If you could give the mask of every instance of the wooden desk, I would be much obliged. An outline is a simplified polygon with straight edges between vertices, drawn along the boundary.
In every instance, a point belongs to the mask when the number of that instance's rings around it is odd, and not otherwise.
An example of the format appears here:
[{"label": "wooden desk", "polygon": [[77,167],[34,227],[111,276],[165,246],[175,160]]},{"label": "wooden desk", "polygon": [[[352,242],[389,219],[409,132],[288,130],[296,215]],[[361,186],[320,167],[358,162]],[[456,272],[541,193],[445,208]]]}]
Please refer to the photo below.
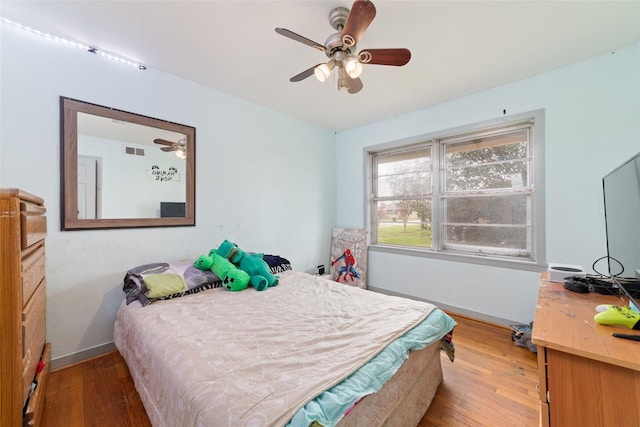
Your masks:
[{"label": "wooden desk", "polygon": [[640,342],[615,338],[610,335],[615,331],[640,335],[640,331],[633,331],[625,327],[601,325],[594,321],[595,309],[598,304],[622,305],[628,302],[613,296],[606,296],[594,293],[582,294],[566,290],[561,283],[547,281],[547,274],[543,273],[540,285],[531,340],[538,346],[539,389],[541,409],[541,425],[557,427],[574,426],[616,426],[623,427],[640,426]]}]

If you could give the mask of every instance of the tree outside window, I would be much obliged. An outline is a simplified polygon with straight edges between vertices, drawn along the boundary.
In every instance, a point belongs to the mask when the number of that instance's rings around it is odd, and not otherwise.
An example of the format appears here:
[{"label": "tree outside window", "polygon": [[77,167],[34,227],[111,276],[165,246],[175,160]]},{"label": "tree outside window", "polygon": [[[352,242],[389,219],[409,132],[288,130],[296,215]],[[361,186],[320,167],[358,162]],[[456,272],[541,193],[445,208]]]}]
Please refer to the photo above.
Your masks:
[{"label": "tree outside window", "polygon": [[534,260],[533,228],[534,184],[532,179],[533,163],[531,136],[533,121],[527,121],[427,141],[410,147],[398,147],[371,154],[373,172],[372,187],[372,244],[426,249],[430,251],[459,253],[477,256],[490,256],[524,260]]}]

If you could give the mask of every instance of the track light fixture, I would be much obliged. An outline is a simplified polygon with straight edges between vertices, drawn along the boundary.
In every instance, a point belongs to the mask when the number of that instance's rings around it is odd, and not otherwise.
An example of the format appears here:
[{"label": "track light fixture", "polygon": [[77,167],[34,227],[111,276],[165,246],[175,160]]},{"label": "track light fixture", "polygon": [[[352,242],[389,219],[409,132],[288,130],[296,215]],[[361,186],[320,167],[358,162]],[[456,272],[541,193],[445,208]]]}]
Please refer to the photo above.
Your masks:
[{"label": "track light fixture", "polygon": [[27,32],[67,45],[73,47],[81,49],[120,63],[126,65],[142,70],[146,70],[146,66],[132,61],[118,55],[110,53],[89,45],[79,42],[74,41],[43,32],[4,17],[0,17],[0,21],[13,26]]}]

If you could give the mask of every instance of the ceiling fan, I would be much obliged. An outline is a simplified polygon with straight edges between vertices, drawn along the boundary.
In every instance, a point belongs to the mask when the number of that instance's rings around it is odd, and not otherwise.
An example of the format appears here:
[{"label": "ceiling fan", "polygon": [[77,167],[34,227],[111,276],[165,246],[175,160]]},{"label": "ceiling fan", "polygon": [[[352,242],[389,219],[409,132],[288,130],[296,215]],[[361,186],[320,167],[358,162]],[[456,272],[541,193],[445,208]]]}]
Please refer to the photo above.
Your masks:
[{"label": "ceiling fan", "polygon": [[164,146],[159,149],[165,152],[169,152],[176,151],[176,156],[182,159],[186,159],[186,139],[181,139],[176,142],[174,142],[159,138],[154,139],[154,143]]},{"label": "ceiling fan", "polygon": [[356,54],[356,45],[375,17],[376,11],[374,4],[368,0],[355,0],[350,11],[344,7],[335,7],[329,14],[330,25],[339,32],[329,36],[323,45],[284,28],[276,28],[275,31],[279,34],[324,52],[330,58],[328,62],[315,65],[304,71],[290,78],[290,82],[299,82],[314,74],[322,83],[330,76],[333,69],[337,69],[338,83],[338,89],[346,89],[351,95],[358,92],[364,87],[359,76],[362,71],[362,64],[370,64],[400,66],[407,64],[412,56],[407,48],[365,49]]}]

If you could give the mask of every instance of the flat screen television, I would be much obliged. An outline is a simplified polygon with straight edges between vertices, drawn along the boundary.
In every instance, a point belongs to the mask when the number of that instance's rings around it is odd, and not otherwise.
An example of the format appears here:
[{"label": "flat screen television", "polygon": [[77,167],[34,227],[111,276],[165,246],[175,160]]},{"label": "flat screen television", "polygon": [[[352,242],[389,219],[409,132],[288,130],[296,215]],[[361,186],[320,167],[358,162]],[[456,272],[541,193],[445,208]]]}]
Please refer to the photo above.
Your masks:
[{"label": "flat screen television", "polygon": [[637,307],[640,307],[629,291],[635,294],[638,288],[637,284],[632,281],[640,281],[640,152],[603,177],[603,188],[607,245],[607,255],[609,275],[615,283]]},{"label": "flat screen television", "polygon": [[160,217],[164,218],[167,217],[179,217],[183,218],[186,216],[185,209],[185,202],[160,202]]}]

